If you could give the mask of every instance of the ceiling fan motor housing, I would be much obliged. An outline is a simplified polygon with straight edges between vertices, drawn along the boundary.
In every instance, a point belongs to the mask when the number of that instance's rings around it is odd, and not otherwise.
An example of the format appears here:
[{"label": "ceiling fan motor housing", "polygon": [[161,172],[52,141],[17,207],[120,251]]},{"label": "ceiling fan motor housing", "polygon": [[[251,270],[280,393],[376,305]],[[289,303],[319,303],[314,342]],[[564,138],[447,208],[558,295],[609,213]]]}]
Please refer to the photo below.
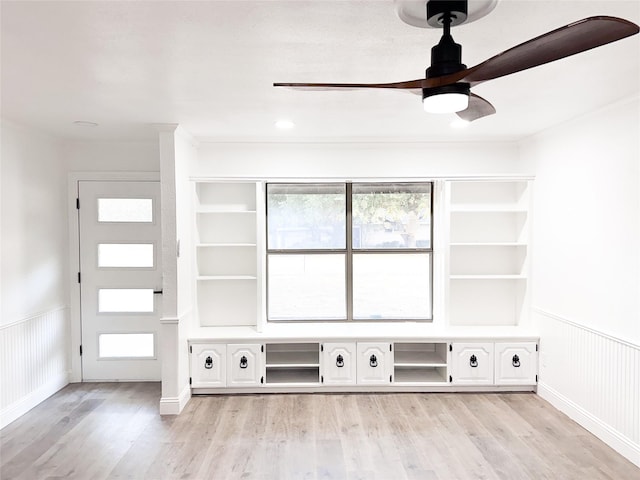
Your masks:
[{"label": "ceiling fan motor housing", "polygon": [[443,34],[438,44],[431,48],[431,65],[426,71],[426,78],[432,78],[451,74],[466,69],[466,65],[462,64],[462,47],[453,40],[450,31],[451,26],[461,24],[467,17],[467,0],[430,0],[427,4],[427,13],[428,21],[431,25],[443,27]]},{"label": "ceiling fan motor housing", "polygon": [[[429,25],[443,27],[443,34],[438,44],[431,48],[431,65],[426,71],[426,78],[433,78],[452,74],[466,69],[466,65],[462,64],[462,47],[454,41],[450,33],[451,26],[463,23],[467,17],[467,0],[430,0],[427,4],[427,17]],[[432,88],[423,88],[423,99],[437,95],[456,94],[469,96],[471,86],[467,83],[455,83]]]}]

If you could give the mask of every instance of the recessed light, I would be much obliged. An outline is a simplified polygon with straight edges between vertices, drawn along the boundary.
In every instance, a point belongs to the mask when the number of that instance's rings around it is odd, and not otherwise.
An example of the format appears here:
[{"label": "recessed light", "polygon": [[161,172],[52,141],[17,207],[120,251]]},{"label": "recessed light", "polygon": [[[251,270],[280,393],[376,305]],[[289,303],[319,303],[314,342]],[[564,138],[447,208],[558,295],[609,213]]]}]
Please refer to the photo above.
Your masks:
[{"label": "recessed light", "polygon": [[98,125],[99,124],[94,122],[88,121],[74,121],[73,124],[77,126],[86,127],[97,127]]},{"label": "recessed light", "polygon": [[295,124],[291,121],[289,120],[279,120],[275,122],[275,124],[276,128],[281,129],[290,129],[294,128]]},{"label": "recessed light", "polygon": [[459,129],[469,127],[467,126],[471,123],[469,121],[465,120],[459,118],[451,122],[450,125],[453,128]]}]

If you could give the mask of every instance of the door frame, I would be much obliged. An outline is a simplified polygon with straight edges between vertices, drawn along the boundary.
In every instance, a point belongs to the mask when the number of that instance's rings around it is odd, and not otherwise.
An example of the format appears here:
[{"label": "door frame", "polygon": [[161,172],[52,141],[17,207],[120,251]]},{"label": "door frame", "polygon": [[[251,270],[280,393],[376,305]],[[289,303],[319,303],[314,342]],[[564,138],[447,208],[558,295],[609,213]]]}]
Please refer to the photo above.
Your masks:
[{"label": "door frame", "polygon": [[160,182],[160,171],[157,172],[70,172],[67,177],[67,192],[69,244],[69,298],[70,302],[69,317],[70,328],[68,354],[70,360],[69,383],[75,383],[82,382],[82,365],[80,351],[80,347],[82,343],[82,326],[80,292],[80,285],[78,281],[78,273],[80,271],[79,213],[76,202],[78,197],[78,181],[113,181],[117,182],[136,181],[155,181]]}]

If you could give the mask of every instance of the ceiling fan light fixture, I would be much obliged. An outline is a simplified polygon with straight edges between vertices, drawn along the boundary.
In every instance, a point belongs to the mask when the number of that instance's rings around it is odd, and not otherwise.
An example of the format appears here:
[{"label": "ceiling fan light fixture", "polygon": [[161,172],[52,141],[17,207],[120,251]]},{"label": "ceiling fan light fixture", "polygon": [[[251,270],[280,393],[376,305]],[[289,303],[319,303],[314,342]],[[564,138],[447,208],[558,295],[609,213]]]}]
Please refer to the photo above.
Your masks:
[{"label": "ceiling fan light fixture", "polygon": [[469,84],[460,83],[439,87],[423,89],[423,107],[426,112],[431,113],[455,113],[467,109],[469,104]]},{"label": "ceiling fan light fixture", "polygon": [[285,130],[294,128],[295,126],[294,122],[290,120],[286,119],[280,119],[282,120],[277,120],[275,123],[275,127],[279,129]]}]

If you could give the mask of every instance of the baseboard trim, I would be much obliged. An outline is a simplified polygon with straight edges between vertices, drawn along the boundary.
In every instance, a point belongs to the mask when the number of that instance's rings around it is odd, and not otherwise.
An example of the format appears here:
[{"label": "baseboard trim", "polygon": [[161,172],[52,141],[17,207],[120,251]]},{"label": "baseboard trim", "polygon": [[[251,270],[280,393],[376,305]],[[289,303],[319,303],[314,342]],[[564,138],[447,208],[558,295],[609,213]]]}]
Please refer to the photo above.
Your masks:
[{"label": "baseboard trim", "polygon": [[607,424],[552,388],[540,382],[537,391],[538,395],[582,426],[607,444],[637,466],[640,467],[640,445],[634,443]]},{"label": "baseboard trim", "polygon": [[186,385],[183,389],[179,396],[175,397],[161,397],[159,404],[159,411],[160,415],[179,415],[182,411],[189,401],[191,397],[191,389],[189,385]]},{"label": "baseboard trim", "polygon": [[66,371],[51,380],[0,411],[0,429],[5,427],[63,388],[69,384],[69,375]]}]

